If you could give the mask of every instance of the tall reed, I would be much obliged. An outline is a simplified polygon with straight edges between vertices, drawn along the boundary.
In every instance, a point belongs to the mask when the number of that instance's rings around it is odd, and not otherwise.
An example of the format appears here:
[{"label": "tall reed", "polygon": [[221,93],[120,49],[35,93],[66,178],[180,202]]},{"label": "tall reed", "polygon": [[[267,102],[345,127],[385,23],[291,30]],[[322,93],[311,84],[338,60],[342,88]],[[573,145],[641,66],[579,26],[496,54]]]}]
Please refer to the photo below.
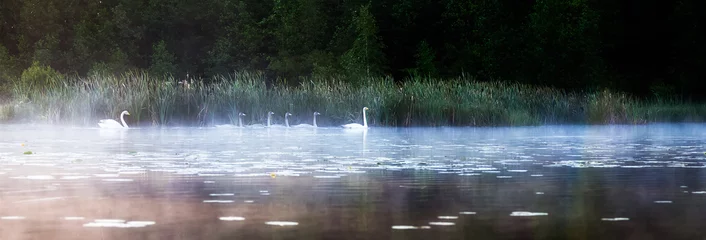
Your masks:
[{"label": "tall reed", "polygon": [[141,71],[131,71],[121,75],[95,74],[85,77],[73,77],[57,80],[42,88],[30,87],[18,84],[13,89],[12,100],[0,107],[0,121],[59,123],[78,125],[95,125],[98,119],[109,118],[115,119],[122,110],[128,110],[131,114],[126,120],[132,125],[156,125],[161,126],[180,125],[203,126],[227,123],[238,124],[238,113],[244,112],[244,124],[265,123],[268,111],[275,112],[274,121],[282,124],[285,112],[293,113],[289,124],[310,123],[314,111],[321,112],[317,122],[323,126],[362,121],[361,107],[368,106],[368,124],[382,126],[482,126],[581,123],[596,124],[641,123],[659,121],[705,121],[706,105],[640,101],[625,94],[606,90],[587,93],[572,93],[551,88],[501,82],[481,82],[464,76],[454,79],[415,78],[399,83],[390,78],[367,78],[355,85],[346,83],[345,78],[307,78],[297,86],[265,86],[265,76],[259,73],[241,72],[215,77],[207,83],[199,79],[185,82],[171,77],[155,77]]}]

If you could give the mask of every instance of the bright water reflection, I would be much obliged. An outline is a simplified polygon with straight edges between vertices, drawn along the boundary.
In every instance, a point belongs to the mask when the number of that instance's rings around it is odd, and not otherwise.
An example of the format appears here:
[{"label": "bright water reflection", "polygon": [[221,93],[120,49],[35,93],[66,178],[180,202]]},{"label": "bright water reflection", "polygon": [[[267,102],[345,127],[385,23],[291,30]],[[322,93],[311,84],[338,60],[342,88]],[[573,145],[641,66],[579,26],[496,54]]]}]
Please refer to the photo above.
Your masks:
[{"label": "bright water reflection", "polygon": [[699,124],[611,126],[560,126],[509,128],[434,128],[412,129],[373,128],[366,131],[331,128],[307,129],[244,129],[186,128],[107,130],[88,128],[0,125],[0,239],[254,239],[265,238],[288,239],[457,239],[461,238],[526,239],[560,238],[565,239],[613,238],[622,239],[691,239],[703,236],[706,204],[704,179],[706,128]]}]

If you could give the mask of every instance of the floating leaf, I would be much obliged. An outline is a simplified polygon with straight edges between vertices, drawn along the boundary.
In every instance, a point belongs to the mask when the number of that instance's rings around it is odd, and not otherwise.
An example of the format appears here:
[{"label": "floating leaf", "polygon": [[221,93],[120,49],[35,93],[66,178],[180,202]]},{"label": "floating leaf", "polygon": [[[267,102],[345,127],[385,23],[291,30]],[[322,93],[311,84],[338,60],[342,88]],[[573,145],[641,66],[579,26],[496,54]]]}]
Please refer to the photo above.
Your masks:
[{"label": "floating leaf", "polygon": [[26,151],[22,154],[29,155],[34,153],[31,151]]}]

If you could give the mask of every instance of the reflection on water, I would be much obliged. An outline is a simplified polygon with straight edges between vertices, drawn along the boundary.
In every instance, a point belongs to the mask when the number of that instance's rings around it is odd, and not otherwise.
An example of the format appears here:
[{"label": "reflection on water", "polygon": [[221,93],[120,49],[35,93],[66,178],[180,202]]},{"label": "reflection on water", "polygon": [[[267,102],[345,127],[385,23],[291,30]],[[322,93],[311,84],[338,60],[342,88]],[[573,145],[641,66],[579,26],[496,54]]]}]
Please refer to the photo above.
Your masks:
[{"label": "reflection on water", "polygon": [[706,127],[698,124],[676,125],[606,126],[566,126],[507,128],[440,128],[408,129],[374,128],[364,131],[349,131],[335,128],[301,129],[180,128],[109,130],[104,129],[15,125],[0,125],[0,239],[425,239],[698,239],[706,232],[701,225],[706,220],[705,207]]}]

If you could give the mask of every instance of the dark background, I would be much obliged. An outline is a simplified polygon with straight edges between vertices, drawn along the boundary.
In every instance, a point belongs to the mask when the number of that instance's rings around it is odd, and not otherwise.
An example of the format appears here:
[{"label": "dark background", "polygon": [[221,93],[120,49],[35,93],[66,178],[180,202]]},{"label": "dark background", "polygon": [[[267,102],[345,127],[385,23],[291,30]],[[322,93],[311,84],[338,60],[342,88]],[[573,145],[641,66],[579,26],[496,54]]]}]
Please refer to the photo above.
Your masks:
[{"label": "dark background", "polygon": [[295,84],[305,76],[340,77],[354,82],[362,76],[392,76],[400,82],[411,76],[429,76],[441,80],[466,75],[482,81],[491,80],[512,81],[584,91],[607,87],[651,98],[685,100],[704,100],[706,59],[704,16],[706,2],[697,0],[550,0],[538,1],[492,0],[465,1],[453,0],[385,0],[375,1],[345,0],[232,1],[226,0],[190,0],[178,1],[156,0],[3,0],[0,4],[0,82],[10,82],[35,62],[50,66],[62,73],[84,75],[92,71],[105,70],[118,73],[137,68],[156,74],[169,73],[180,79],[188,75],[206,78],[239,70],[266,71],[270,79],[287,79],[286,83]]}]

